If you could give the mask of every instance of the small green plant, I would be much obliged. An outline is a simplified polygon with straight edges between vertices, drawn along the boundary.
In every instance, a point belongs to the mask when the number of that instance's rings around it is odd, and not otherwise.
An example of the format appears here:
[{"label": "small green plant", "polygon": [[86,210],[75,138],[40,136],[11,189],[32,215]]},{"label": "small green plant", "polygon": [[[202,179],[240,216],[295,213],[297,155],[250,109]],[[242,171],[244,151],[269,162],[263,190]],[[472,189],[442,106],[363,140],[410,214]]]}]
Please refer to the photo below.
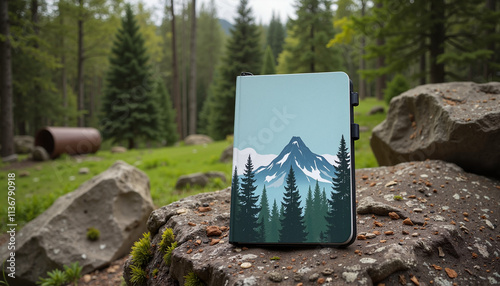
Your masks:
[{"label": "small green plant", "polygon": [[136,265],[133,265],[130,267],[131,271],[131,279],[130,281],[136,285],[141,285],[146,283],[148,277],[146,271],[140,267]]},{"label": "small green plant", "polygon": [[134,265],[140,268],[146,266],[147,262],[148,263],[152,256],[152,251],[150,245],[150,233],[149,232],[143,234],[143,238],[142,238],[138,241],[135,242],[132,248],[131,254]]},{"label": "small green plant", "polygon": [[280,257],[276,256],[274,256],[269,259],[271,260],[280,260]]},{"label": "small green plant", "polygon": [[401,74],[397,74],[388,84],[386,89],[384,91],[384,98],[387,104],[389,104],[392,98],[396,97],[397,96],[410,89],[410,86],[406,78]]},{"label": "small green plant", "polygon": [[94,227],[91,227],[87,229],[87,233],[86,235],[88,240],[93,241],[95,241],[99,239],[100,235],[100,231]]},{"label": "small green plant", "polygon": [[2,264],[2,272],[3,280],[0,281],[0,285],[4,285],[9,286],[9,282],[8,284],[7,279],[6,277],[4,265],[5,265],[5,260]]},{"label": "small green plant", "polygon": [[159,248],[161,252],[165,253],[167,250],[175,240],[175,237],[171,228],[167,228],[163,233],[161,242],[159,244]]},{"label": "small green plant", "polygon": [[77,286],[78,285],[78,281],[81,277],[81,274],[82,268],[79,264],[79,262],[75,262],[75,263],[70,264],[70,266],[64,265],[65,275],[66,281],[72,283],[73,283],[74,286]]},{"label": "small green plant", "polygon": [[64,272],[59,269],[55,269],[55,270],[48,272],[47,271],[48,278],[45,278],[39,277],[39,281],[37,283],[38,285],[43,286],[62,286],[65,282],[66,284],[66,276]]},{"label": "small green plant", "polygon": [[158,267],[157,269],[156,267],[152,272],[153,277],[156,277],[159,271]]},{"label": "small green plant", "polygon": [[393,198],[394,200],[398,200],[398,201],[403,199],[403,197],[399,195],[395,195]]},{"label": "small green plant", "polygon": [[171,263],[171,258],[173,250],[178,246],[178,243],[176,241],[172,243],[171,246],[168,247],[164,256],[163,255],[163,259],[166,265],[169,266]]},{"label": "small green plant", "polygon": [[191,272],[184,276],[185,280],[184,286],[203,286],[203,284],[201,280],[199,278],[194,272]]}]

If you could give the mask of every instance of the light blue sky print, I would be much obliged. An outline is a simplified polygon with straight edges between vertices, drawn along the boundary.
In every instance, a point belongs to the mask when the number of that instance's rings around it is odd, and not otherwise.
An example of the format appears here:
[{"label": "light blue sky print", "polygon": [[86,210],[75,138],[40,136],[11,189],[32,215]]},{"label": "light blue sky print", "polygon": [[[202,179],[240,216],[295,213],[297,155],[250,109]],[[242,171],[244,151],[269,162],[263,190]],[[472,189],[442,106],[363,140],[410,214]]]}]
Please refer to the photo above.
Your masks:
[{"label": "light blue sky print", "polygon": [[253,148],[259,155],[272,154],[277,155],[293,136],[300,136],[307,146],[317,154],[327,154],[336,155],[342,134],[344,134],[346,141],[350,142],[350,117],[349,80],[347,75],[342,72],[326,73],[238,77],[236,107],[235,135],[235,148],[242,150],[246,148]]}]

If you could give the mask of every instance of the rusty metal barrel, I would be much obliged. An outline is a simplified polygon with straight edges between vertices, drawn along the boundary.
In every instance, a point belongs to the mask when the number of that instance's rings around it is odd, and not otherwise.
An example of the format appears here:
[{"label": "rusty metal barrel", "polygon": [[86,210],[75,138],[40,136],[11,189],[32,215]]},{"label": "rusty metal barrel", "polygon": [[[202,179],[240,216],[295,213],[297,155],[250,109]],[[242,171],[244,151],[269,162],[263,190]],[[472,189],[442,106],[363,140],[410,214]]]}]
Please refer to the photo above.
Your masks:
[{"label": "rusty metal barrel", "polygon": [[100,147],[102,141],[101,136],[98,130],[94,128],[61,127],[45,127],[38,131],[35,137],[35,146],[40,146],[45,149],[52,159],[56,158],[60,155],[65,153],[71,155],[93,153],[97,152]]}]

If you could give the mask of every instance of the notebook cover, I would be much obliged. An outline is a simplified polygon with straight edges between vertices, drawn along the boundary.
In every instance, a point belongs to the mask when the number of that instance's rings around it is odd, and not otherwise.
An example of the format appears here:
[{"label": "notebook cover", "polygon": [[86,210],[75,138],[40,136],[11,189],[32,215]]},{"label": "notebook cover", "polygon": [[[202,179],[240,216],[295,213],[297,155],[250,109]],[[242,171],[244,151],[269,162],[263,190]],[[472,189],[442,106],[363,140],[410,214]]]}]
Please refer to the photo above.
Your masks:
[{"label": "notebook cover", "polygon": [[350,81],[344,72],[282,75],[242,76],[237,77],[236,93],[230,227],[230,242],[236,244],[306,244],[347,245],[353,242],[356,236],[353,138],[351,134],[352,113]]}]

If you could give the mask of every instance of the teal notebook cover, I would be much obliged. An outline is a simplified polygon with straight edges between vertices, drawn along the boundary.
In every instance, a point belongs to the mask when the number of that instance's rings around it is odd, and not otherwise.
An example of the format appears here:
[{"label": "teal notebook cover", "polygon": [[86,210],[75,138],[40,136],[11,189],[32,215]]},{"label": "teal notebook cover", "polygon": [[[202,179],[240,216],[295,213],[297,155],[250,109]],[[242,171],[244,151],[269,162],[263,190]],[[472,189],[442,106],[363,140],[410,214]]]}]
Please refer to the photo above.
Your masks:
[{"label": "teal notebook cover", "polygon": [[352,112],[350,92],[350,81],[347,75],[341,72],[256,76],[238,76],[236,86],[236,93],[230,227],[230,242],[240,244],[322,244],[345,245],[351,243],[355,237],[354,190],[354,166],[351,134]]}]

